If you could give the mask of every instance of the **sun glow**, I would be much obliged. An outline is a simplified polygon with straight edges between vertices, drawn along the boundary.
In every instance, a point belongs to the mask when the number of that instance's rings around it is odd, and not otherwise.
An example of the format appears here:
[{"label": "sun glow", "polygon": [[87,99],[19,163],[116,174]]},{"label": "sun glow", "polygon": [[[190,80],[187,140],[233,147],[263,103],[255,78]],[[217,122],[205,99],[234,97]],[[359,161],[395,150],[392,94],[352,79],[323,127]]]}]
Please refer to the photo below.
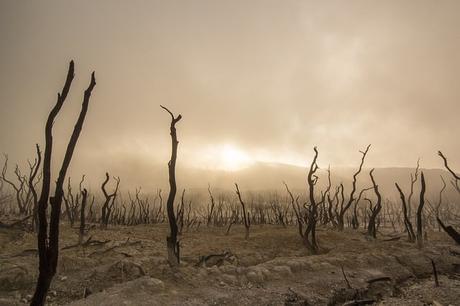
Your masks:
[{"label": "sun glow", "polygon": [[206,168],[217,169],[228,171],[237,171],[247,167],[254,163],[255,159],[251,157],[248,153],[232,144],[226,143],[224,144],[207,146],[206,148],[202,148],[198,154],[197,163],[201,165]]},{"label": "sun glow", "polygon": [[235,171],[248,166],[253,162],[249,155],[235,146],[228,144],[226,144],[221,147],[220,152],[220,156],[219,167],[225,170]]}]

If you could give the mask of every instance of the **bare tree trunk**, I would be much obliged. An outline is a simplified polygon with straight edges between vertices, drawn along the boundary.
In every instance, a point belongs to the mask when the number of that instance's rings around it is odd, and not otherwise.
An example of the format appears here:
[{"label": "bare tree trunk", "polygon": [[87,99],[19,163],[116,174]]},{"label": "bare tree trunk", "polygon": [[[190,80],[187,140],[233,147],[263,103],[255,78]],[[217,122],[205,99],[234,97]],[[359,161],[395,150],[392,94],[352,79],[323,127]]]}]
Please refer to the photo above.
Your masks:
[{"label": "bare tree trunk", "polygon": [[[460,194],[460,188],[459,184],[460,180],[460,175],[457,174],[449,167],[447,159],[440,150],[439,152],[438,150],[438,155],[443,159],[445,168],[446,168],[453,177],[453,181],[452,184]],[[437,217],[437,221],[441,228],[458,244],[460,244],[460,233],[459,233],[451,226],[445,226],[441,220],[438,215]],[[440,193],[440,198],[438,208],[439,208],[442,199]]]},{"label": "bare tree trunk", "polygon": [[419,205],[417,211],[417,217],[416,221],[417,229],[417,236],[416,234],[417,245],[420,249],[423,245],[423,226],[422,215],[423,209],[425,202],[425,194],[426,188],[424,174],[422,170],[421,175],[421,185],[420,198]]},{"label": "bare tree trunk", "polygon": [[211,203],[210,210],[209,208],[207,219],[207,226],[209,226],[211,222],[213,215],[215,204],[214,198],[212,194],[210,185],[208,183],[208,192],[210,197]]},{"label": "bare tree trunk", "polygon": [[32,221],[32,228],[34,231],[38,231],[38,217],[37,213],[38,207],[38,196],[35,187],[34,180],[37,174],[39,168],[41,164],[41,158],[42,158],[40,149],[38,144],[36,144],[37,159],[35,165],[35,167],[29,178],[29,189],[31,190],[33,198]]},{"label": "bare tree trunk", "polygon": [[395,183],[395,185],[398,190],[399,191],[402,204],[402,209],[404,220],[405,227],[408,234],[408,238],[409,242],[415,242],[415,238],[416,239],[412,224],[410,221],[408,213],[407,208],[405,197],[405,196],[401,189],[397,183]]},{"label": "bare tree trunk", "polygon": [[371,206],[371,214],[369,219],[369,223],[367,231],[367,234],[375,239],[377,231],[376,226],[376,219],[381,209],[381,194],[380,194],[378,186],[375,181],[373,174],[374,169],[372,169],[369,174],[372,182],[374,191],[377,197],[377,202],[375,206],[372,208]]},{"label": "bare tree trunk", "polygon": [[113,206],[114,206],[115,201],[118,191],[120,182],[120,178],[118,177],[113,177],[116,182],[116,186],[114,191],[112,194],[108,194],[105,188],[110,178],[109,174],[106,171],[106,177],[104,181],[101,186],[101,189],[103,192],[105,199],[104,203],[101,210],[101,228],[106,229],[108,225]]},{"label": "bare tree trunk", "polygon": [[[318,179],[315,173],[319,168],[316,162],[318,155],[318,151],[316,147],[314,147],[315,154],[309,170],[307,178],[307,182],[309,187],[309,197],[310,205],[308,208],[308,214],[306,217],[307,223],[305,231],[303,235],[304,245],[314,254],[318,253],[319,248],[316,239],[316,226],[318,217],[317,214],[317,203],[315,197],[314,190]],[[324,196],[323,199],[324,202]]]},{"label": "bare tree trunk", "polygon": [[176,130],[175,126],[177,122],[181,120],[182,116],[179,114],[176,118],[171,111],[165,107],[160,106],[170,114],[171,118],[170,131],[172,146],[171,158],[168,164],[170,192],[167,201],[167,209],[168,219],[170,227],[170,233],[167,237],[167,243],[168,261],[171,266],[175,266],[179,265],[180,259],[180,248],[179,243],[177,240],[178,230],[177,221],[175,216],[174,207],[174,202],[177,189],[176,183],[175,172],[175,168],[176,164],[178,143]]},{"label": "bare tree trunk", "polygon": [[85,212],[87,200],[87,197],[88,193],[86,187],[82,192],[82,199],[80,215],[80,220],[79,237],[79,241],[80,245],[82,243],[85,232]]},{"label": "bare tree trunk", "polygon": [[44,305],[47,293],[49,289],[52,279],[56,272],[59,250],[59,223],[63,193],[63,188],[62,188],[69,165],[86,116],[90,97],[93,89],[96,84],[93,71],[90,84],[85,93],[81,111],[67,147],[56,185],[55,196],[50,198],[51,210],[49,229],[48,234],[47,208],[50,191],[51,171],[52,139],[52,129],[54,121],[60,110],[68,94],[74,75],[74,64],[72,60],[69,65],[69,68],[65,84],[62,91],[58,96],[56,104],[51,111],[47,120],[45,130],[45,146],[43,166],[43,176],[41,196],[38,202],[38,211],[39,229],[37,237],[39,256],[39,274],[35,291],[31,303],[32,306]]},{"label": "bare tree trunk", "polygon": [[344,229],[344,217],[346,212],[355,200],[354,196],[356,191],[357,178],[361,171],[367,154],[370,148],[370,145],[368,145],[365,151],[359,151],[362,155],[360,166],[353,176],[352,187],[348,201],[344,207],[342,202],[339,214],[337,216],[337,222],[338,230],[341,231]]},{"label": "bare tree trunk", "polygon": [[245,229],[245,240],[248,240],[249,238],[251,222],[249,212],[246,211],[246,207],[244,202],[243,202],[239,188],[237,184],[235,182],[236,192],[238,198],[242,207],[242,212]]}]

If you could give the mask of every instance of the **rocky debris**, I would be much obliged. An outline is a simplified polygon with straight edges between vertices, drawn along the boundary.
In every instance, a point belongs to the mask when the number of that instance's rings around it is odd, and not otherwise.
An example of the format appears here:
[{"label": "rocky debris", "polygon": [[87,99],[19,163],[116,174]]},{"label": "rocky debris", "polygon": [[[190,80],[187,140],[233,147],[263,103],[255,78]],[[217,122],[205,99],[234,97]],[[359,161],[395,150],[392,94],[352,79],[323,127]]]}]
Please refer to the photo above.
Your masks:
[{"label": "rocky debris", "polygon": [[216,266],[220,266],[227,262],[232,264],[236,264],[237,262],[237,258],[230,251],[226,251],[221,254],[212,254],[204,256],[200,256],[198,262],[195,266],[209,267]]},{"label": "rocky debris", "polygon": [[28,288],[34,284],[34,279],[32,274],[24,267],[17,265],[8,263],[1,265],[0,274],[0,291],[7,291],[23,289]]},{"label": "rocky debris", "polygon": [[303,294],[295,291],[291,288],[289,288],[289,292],[285,295],[285,301],[284,305],[287,306],[309,306],[310,304],[307,299],[307,297]]},{"label": "rocky debris", "polygon": [[165,290],[165,285],[161,280],[153,278],[149,276],[145,276],[134,280],[115,285],[107,290],[89,295],[86,299],[82,299],[68,304],[68,306],[110,306],[117,305],[136,306],[157,305],[153,299],[152,301],[152,295],[157,294]]}]

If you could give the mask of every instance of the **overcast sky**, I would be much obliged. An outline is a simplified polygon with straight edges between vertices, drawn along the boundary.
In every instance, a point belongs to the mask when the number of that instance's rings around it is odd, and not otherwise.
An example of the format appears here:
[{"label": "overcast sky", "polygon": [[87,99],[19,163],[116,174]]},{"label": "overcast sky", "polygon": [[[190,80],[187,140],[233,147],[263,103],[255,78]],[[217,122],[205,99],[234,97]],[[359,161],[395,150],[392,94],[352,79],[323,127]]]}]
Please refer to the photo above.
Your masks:
[{"label": "overcast sky", "polygon": [[72,165],[84,172],[96,169],[107,170],[115,163],[148,167],[157,162],[167,163],[170,148],[169,117],[158,105],[162,104],[184,116],[178,127],[180,146],[178,163],[185,166],[212,167],[228,166],[237,158],[235,167],[245,162],[266,161],[303,165],[311,160],[313,146],[319,146],[321,165],[345,166],[356,165],[360,157],[359,150],[372,143],[368,166],[413,166],[419,156],[424,167],[443,167],[436,153],[439,148],[450,158],[453,166],[460,170],[460,143],[458,122],[460,111],[460,1],[222,1],[218,0],[200,1],[33,1],[1,0],[0,5],[0,151],[9,154],[13,163],[33,156],[35,142],[43,144],[45,120],[63,84],[69,60],[75,59],[76,76],[67,101],[55,124],[56,148],[63,148],[78,115],[84,90],[89,83],[91,70],[95,70],[97,82],[85,124]]}]

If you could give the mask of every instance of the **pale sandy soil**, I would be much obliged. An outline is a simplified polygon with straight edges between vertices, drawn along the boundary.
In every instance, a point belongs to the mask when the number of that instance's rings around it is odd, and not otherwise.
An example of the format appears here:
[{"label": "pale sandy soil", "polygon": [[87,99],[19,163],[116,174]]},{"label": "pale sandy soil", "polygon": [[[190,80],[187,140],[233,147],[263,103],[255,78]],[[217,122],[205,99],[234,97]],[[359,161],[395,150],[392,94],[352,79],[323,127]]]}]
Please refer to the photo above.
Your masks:
[{"label": "pale sandy soil", "polygon": [[[460,248],[442,233],[430,232],[424,248],[419,251],[414,244],[406,243],[404,235],[399,241],[382,241],[391,235],[380,236],[377,241],[369,241],[362,232],[349,230],[338,232],[328,229],[319,229],[319,240],[324,252],[319,255],[310,255],[302,245],[295,227],[284,228],[277,226],[253,226],[248,242],[244,240],[243,228],[236,226],[229,236],[225,236],[225,228],[202,227],[197,231],[185,232],[181,239],[182,262],[180,268],[170,269],[165,259],[165,239],[167,231],[167,225],[144,226],[111,228],[105,231],[92,229],[89,234],[95,240],[109,242],[84,248],[77,247],[61,251],[58,272],[54,279],[48,301],[49,305],[190,305],[344,305],[364,305],[364,300],[373,300],[375,305],[460,305]],[[34,234],[2,229],[0,233],[0,305],[26,305],[33,291],[37,270],[36,246]],[[229,251],[235,255],[221,266],[196,267],[199,256],[219,253]],[[61,248],[77,243],[76,230],[62,225]],[[440,286],[435,288],[430,259],[435,261],[439,273]],[[347,287],[341,268],[342,266],[352,288]],[[91,292],[87,299],[82,299],[85,288]],[[361,304],[348,302],[361,300]]]}]

